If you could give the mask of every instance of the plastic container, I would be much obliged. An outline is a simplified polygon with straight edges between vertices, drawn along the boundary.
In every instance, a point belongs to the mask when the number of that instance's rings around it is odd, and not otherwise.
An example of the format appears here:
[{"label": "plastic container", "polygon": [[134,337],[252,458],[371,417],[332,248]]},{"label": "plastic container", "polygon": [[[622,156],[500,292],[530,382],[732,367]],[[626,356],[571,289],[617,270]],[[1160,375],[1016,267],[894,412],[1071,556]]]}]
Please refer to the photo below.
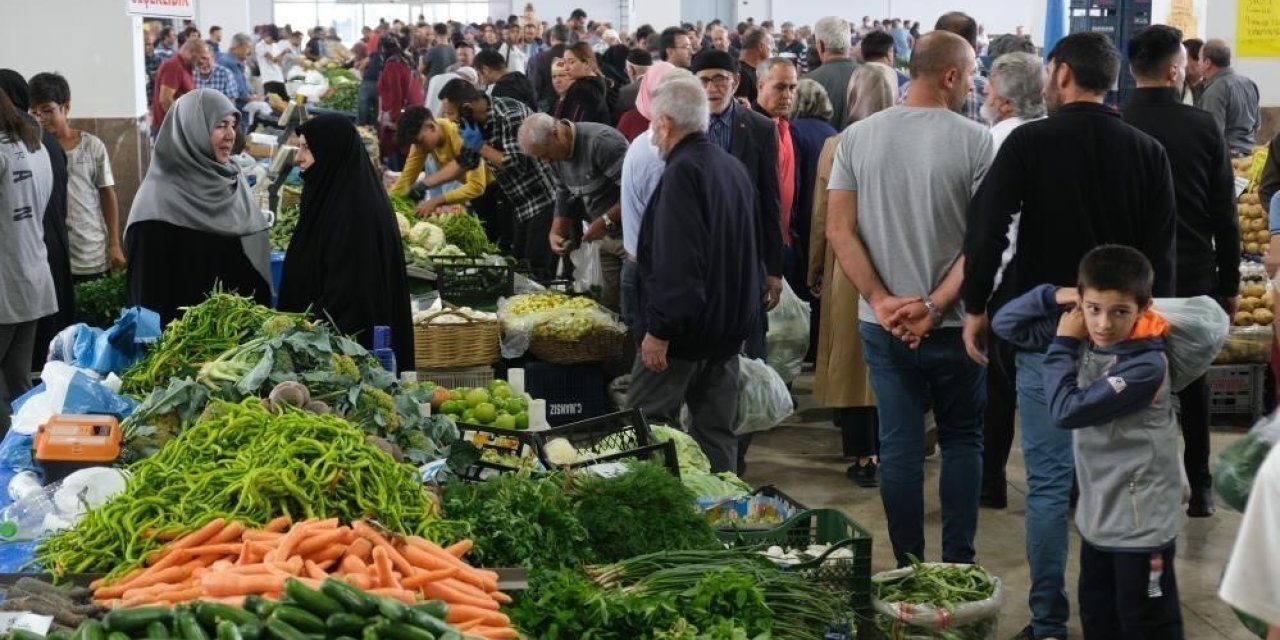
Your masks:
[{"label": "plastic container", "polygon": [[10,480],[8,487],[8,494],[12,502],[18,502],[28,495],[32,494],[39,491],[43,488],[38,475],[34,472],[29,470],[23,470],[15,475]]},{"label": "plastic container", "polygon": [[372,353],[379,361],[384,369],[393,373],[397,372],[397,361],[392,347],[390,327],[386,326],[374,326],[373,337],[373,348]]},{"label": "plastic container", "polygon": [[52,492],[40,490],[28,494],[5,509],[0,519],[0,539],[7,541],[36,540],[43,537],[46,533],[68,527],[72,524],[59,516],[51,498]]},{"label": "plastic container", "polygon": [[562,365],[533,361],[525,364],[525,390],[533,397],[547,400],[547,420],[553,427],[596,417],[605,413],[606,385],[603,369],[599,364]]}]

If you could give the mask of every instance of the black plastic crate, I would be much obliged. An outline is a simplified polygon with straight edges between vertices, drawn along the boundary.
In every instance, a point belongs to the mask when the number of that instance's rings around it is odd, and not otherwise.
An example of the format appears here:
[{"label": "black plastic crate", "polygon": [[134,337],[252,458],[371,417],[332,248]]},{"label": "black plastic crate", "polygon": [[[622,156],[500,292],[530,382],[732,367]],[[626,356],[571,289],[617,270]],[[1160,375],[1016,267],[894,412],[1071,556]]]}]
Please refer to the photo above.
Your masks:
[{"label": "black plastic crate", "polygon": [[[664,465],[675,475],[679,476],[679,466],[674,442],[656,442],[642,413],[638,408],[626,411],[613,413],[538,432],[537,439],[543,463],[549,467],[576,468],[607,462],[635,459],[653,459],[660,456]],[[547,457],[546,444],[556,439],[564,439],[582,455],[590,456],[588,459],[570,464],[554,465]]]},{"label": "black plastic crate", "polygon": [[535,435],[528,431],[501,429],[484,425],[457,423],[461,440],[468,442],[477,447],[481,453],[481,459],[457,475],[465,481],[482,481],[494,476],[538,469],[542,465]]},{"label": "black plastic crate", "polygon": [[535,361],[525,363],[525,389],[533,398],[546,400],[546,418],[549,425],[558,426],[599,416],[606,412],[606,383],[603,368],[595,363],[564,365]]},{"label": "black plastic crate", "polygon": [[433,269],[437,278],[436,283],[441,299],[455,306],[466,306],[489,311],[496,310],[499,298],[512,296],[514,289],[514,268],[510,265],[487,264],[480,258],[456,256],[433,258]]}]

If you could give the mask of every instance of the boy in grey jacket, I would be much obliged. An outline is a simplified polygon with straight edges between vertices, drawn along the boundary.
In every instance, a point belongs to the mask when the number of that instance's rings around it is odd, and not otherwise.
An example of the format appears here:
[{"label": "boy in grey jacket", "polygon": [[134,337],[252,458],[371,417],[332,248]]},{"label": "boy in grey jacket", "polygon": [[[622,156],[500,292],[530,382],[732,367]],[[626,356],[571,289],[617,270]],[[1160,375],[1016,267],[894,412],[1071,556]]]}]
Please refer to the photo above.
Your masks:
[{"label": "boy in grey jacket", "polygon": [[1044,383],[1050,412],[1059,427],[1073,430],[1075,465],[1081,494],[1075,520],[1082,539],[1079,597],[1082,626],[1086,640],[1112,638],[1159,640],[1183,638],[1174,567],[1175,542],[1181,523],[1182,484],[1176,418],[1171,400],[1165,344],[1169,323],[1151,308],[1153,270],[1145,256],[1130,247],[1107,245],[1092,249],[1080,263],[1077,290],[1042,285],[1005,305],[992,322],[996,334],[1025,349],[1046,349]]}]

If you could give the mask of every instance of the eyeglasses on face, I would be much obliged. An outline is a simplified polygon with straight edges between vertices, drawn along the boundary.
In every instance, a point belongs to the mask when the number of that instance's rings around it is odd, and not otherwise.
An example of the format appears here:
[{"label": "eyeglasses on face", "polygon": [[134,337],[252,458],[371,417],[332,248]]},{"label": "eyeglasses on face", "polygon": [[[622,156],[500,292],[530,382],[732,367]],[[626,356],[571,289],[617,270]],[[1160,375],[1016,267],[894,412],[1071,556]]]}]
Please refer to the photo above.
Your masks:
[{"label": "eyeglasses on face", "polygon": [[699,77],[699,79],[704,88],[713,85],[718,88],[722,89],[727,88],[733,78],[728,75],[715,75],[708,77]]}]

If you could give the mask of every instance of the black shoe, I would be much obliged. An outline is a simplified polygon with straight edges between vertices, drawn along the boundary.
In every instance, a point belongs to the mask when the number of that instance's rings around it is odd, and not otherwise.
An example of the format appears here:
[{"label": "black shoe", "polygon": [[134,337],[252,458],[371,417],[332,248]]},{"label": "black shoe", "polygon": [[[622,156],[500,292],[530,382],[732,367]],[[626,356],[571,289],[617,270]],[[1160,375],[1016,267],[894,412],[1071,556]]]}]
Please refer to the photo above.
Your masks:
[{"label": "black shoe", "polygon": [[878,465],[874,462],[869,462],[866,464],[861,464],[855,463],[847,468],[845,475],[857,485],[864,488],[875,488],[879,486],[878,473]]},{"label": "black shoe", "polygon": [[1001,484],[998,489],[994,487],[986,488],[985,486],[980,493],[980,506],[983,508],[999,510],[1007,508],[1007,489],[1005,485]]},{"label": "black shoe", "polygon": [[1032,626],[1028,625],[1010,640],[1064,640],[1059,638],[1056,636],[1035,636]]},{"label": "black shoe", "polygon": [[1191,496],[1187,512],[1188,516],[1194,518],[1205,518],[1213,516],[1216,512],[1214,495],[1211,487],[1200,487],[1192,489]]}]

